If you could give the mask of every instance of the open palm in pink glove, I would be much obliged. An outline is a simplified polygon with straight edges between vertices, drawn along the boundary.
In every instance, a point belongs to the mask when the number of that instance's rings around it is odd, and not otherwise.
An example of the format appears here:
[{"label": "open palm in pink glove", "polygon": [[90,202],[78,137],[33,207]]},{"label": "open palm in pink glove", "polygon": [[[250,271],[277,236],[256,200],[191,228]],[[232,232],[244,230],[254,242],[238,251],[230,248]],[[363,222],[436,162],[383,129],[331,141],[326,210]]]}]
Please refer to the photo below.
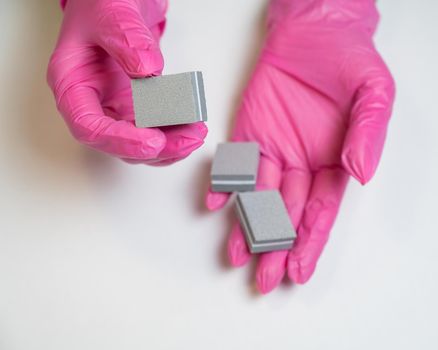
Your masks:
[{"label": "open palm in pink glove", "polygon": [[160,128],[135,128],[130,83],[130,79],[162,74],[163,61],[158,42],[164,29],[167,0],[68,0],[58,41],[50,61],[48,71],[48,82],[54,93],[58,108],[75,138],[86,145],[134,163],[144,163],[156,165],[166,165],[186,157],[193,151],[202,145],[208,131],[204,123]]},{"label": "open palm in pink glove", "polygon": [[[373,45],[372,38],[378,19],[374,0],[315,0],[309,1],[281,0],[271,2],[267,39],[258,64],[244,94],[233,134],[233,141],[255,141],[259,143],[261,152],[257,189],[280,189],[292,221],[297,230],[298,235],[292,250],[261,254],[256,274],[257,286],[262,293],[267,293],[277,286],[287,272],[290,279],[297,283],[305,283],[311,276],[334,223],[350,174],[364,185],[373,176],[381,155],[394,97],[394,82],[387,68]],[[233,266],[242,266],[251,258],[240,227],[236,223],[229,238],[228,253]],[[206,200],[208,208],[213,210],[221,208],[229,198],[227,194],[209,192]]]}]

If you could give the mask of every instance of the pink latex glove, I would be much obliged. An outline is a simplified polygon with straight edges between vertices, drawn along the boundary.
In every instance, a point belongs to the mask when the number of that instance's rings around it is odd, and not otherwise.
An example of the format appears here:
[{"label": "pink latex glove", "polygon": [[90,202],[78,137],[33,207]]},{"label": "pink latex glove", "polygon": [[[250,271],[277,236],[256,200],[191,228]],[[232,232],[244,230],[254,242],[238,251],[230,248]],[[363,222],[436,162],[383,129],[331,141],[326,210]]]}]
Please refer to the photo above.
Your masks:
[{"label": "pink latex glove", "polygon": [[58,108],[75,138],[86,145],[134,163],[144,163],[156,165],[165,165],[184,158],[203,144],[208,129],[203,123],[159,128],[135,128],[130,82],[130,78],[143,77],[162,74],[163,60],[159,46],[159,41],[164,29],[167,0],[68,0],[64,8],[65,13],[57,44],[48,66],[48,82],[54,93]]},{"label": "pink latex glove", "polygon": [[[290,279],[296,283],[305,283],[312,275],[335,219],[350,175],[365,185],[374,174],[381,155],[394,97],[394,83],[390,73],[374,46],[372,38],[378,19],[374,0],[279,0],[271,3],[267,38],[259,62],[245,91],[232,137],[232,141],[257,141],[262,149],[257,189],[280,189],[292,221],[297,230],[298,236],[291,251],[280,251],[261,254],[256,273],[257,287],[263,293],[267,293],[277,286],[287,272]],[[236,223],[229,238],[228,252],[232,265],[241,266],[251,258],[240,227]],[[227,194],[210,192],[205,200],[210,210],[221,208],[229,198]]]}]

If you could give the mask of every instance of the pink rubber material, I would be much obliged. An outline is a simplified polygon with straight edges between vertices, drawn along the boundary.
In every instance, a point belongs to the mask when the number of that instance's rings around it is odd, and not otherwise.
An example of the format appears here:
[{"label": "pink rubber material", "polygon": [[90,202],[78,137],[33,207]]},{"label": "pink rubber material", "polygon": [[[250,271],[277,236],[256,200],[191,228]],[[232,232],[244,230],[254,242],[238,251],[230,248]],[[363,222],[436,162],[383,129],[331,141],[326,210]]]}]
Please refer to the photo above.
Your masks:
[{"label": "pink rubber material", "polygon": [[[298,237],[291,251],[283,251],[261,254],[256,273],[256,283],[262,294],[271,291],[280,283],[286,273],[294,283],[306,283],[313,273],[334,222],[350,175],[363,184],[367,183],[375,173],[382,151],[395,93],[394,82],[385,64],[373,45],[372,37],[379,19],[374,0],[276,0],[270,4],[267,38],[258,63],[243,96],[236,120],[233,136],[233,141],[257,141],[261,146],[261,156],[257,189],[280,189],[292,221],[298,232]],[[229,238],[228,253],[232,266],[243,266],[251,257],[246,245],[240,226],[236,223]],[[227,202],[228,194],[209,192],[206,201],[207,207],[212,210],[220,209]]]},{"label": "pink rubber material", "polygon": [[163,59],[159,46],[159,41],[164,29],[167,0],[69,0],[60,2],[64,9],[64,17],[57,44],[49,63],[47,78],[56,100],[57,106],[74,137],[81,142],[100,151],[119,157],[131,163],[144,163],[154,165],[166,165],[182,159],[201,146],[208,131],[204,123],[162,128],[135,128],[130,82],[130,78],[144,77],[161,74],[163,67]]}]

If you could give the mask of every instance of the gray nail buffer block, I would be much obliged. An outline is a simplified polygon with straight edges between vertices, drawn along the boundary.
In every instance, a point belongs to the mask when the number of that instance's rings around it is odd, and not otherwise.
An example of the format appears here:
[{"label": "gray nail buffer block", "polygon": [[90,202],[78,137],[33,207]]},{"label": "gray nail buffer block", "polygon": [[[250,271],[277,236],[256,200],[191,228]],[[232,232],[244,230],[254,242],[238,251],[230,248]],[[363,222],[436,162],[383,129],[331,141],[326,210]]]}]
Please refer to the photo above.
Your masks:
[{"label": "gray nail buffer block", "polygon": [[152,127],[174,125],[187,124],[207,120],[207,114],[203,80],[201,72],[188,72],[179,74],[151,77],[140,79],[132,79],[131,81],[135,118],[136,127]]},{"label": "gray nail buffer block", "polygon": [[257,178],[258,165],[259,161],[259,147],[257,143],[253,142],[232,142],[230,143],[223,143],[218,145],[211,170],[211,187],[213,192],[219,192],[250,191],[254,190]]},{"label": "gray nail buffer block", "polygon": [[258,192],[247,192],[238,194],[236,205],[237,213],[251,253],[259,253],[280,250],[290,249],[296,237],[296,233],[292,225],[284,203],[278,191],[262,191]]}]

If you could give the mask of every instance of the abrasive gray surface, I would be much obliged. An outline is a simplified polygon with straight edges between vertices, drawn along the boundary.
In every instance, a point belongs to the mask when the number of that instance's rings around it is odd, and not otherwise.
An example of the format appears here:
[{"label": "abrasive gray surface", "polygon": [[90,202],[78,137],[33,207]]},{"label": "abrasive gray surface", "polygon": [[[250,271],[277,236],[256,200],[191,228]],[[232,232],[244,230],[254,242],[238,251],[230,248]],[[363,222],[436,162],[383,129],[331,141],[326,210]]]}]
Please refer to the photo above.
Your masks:
[{"label": "abrasive gray surface", "polygon": [[283,201],[279,192],[275,190],[273,191],[245,192],[237,194],[237,212],[251,252],[256,253],[291,248],[294,240],[296,237],[296,233],[292,225]]},{"label": "abrasive gray surface", "polygon": [[201,72],[189,72],[178,74],[144,78],[145,79],[132,79],[131,81],[135,118],[136,127],[149,127],[173,125],[186,124],[207,120],[206,104],[203,81]]},{"label": "abrasive gray surface", "polygon": [[228,143],[222,143],[218,145],[213,162],[211,173],[211,180],[222,180],[241,181],[243,180],[256,181],[259,159],[259,147],[257,143],[253,142],[232,142]]}]

